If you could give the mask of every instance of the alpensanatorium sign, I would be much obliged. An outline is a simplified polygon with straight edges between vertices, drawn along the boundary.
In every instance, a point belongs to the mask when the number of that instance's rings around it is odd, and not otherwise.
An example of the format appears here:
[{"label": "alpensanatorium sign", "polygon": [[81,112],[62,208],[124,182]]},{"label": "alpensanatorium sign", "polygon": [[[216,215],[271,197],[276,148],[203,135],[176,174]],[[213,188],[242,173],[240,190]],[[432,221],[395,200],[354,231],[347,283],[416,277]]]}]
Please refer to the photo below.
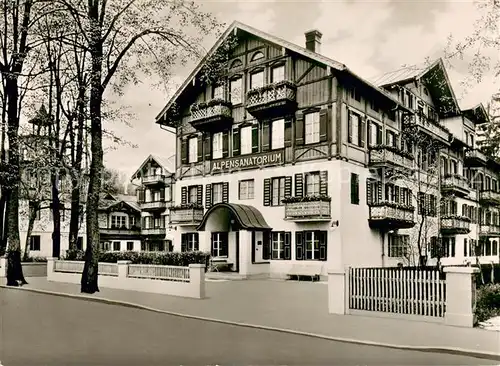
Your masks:
[{"label": "alpensanatorium sign", "polygon": [[211,173],[216,172],[228,170],[246,169],[253,168],[261,167],[269,165],[275,165],[284,163],[284,158],[283,151],[277,151],[257,155],[236,157],[211,161]]}]

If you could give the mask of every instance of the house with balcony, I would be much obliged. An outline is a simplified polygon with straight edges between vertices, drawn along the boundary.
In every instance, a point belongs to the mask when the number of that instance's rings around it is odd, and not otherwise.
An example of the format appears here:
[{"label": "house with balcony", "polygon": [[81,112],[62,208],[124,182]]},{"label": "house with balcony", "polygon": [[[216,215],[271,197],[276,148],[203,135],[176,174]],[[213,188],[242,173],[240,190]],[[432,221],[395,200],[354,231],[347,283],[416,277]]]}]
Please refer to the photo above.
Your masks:
[{"label": "house with balcony", "polygon": [[[343,268],[347,266],[373,266],[414,265],[437,252],[439,257],[450,257],[459,250],[458,240],[478,235],[472,215],[479,215],[478,200],[464,162],[468,153],[474,150],[475,122],[458,105],[442,61],[416,68],[389,73],[368,81],[344,65],[321,54],[321,32],[314,30],[305,33],[305,46],[300,46],[235,21],[209,51],[205,61],[229,44],[233,45],[219,75],[206,77],[203,60],[193,71],[156,118],[156,123],[176,130],[175,188],[169,222],[176,226],[174,250],[209,250],[217,261],[224,261],[231,270],[244,276],[267,275],[282,277],[292,273],[297,266],[308,267],[324,276],[329,268]],[[441,199],[450,201],[449,210],[441,214]]]},{"label": "house with balcony", "polygon": [[145,160],[131,178],[132,182],[136,182],[139,187],[136,192],[137,196],[136,200],[139,206],[141,214],[140,232],[142,240],[141,250],[146,251],[168,251],[172,250],[173,231],[175,230],[175,226],[171,226],[169,218],[172,204],[172,194],[175,180],[174,173],[174,168],[175,162],[173,157],[167,158],[150,154]]},{"label": "house with balcony", "polygon": [[118,195],[105,194],[100,198],[98,215],[100,238],[100,249],[103,251],[141,251],[141,211],[134,195]]}]

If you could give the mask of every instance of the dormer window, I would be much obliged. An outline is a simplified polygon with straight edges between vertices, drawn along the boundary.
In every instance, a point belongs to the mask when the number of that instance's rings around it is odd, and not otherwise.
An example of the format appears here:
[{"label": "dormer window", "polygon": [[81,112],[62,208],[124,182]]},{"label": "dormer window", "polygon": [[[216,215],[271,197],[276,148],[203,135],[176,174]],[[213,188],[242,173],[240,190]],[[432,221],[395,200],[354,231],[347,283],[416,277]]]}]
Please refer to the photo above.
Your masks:
[{"label": "dormer window", "polygon": [[264,59],[264,54],[261,52],[257,52],[252,56],[251,61],[252,62],[262,59],[263,57]]},{"label": "dormer window", "polygon": [[271,78],[271,82],[274,83],[281,81],[283,81],[285,78],[285,69],[284,65],[280,65],[272,68]]},{"label": "dormer window", "polygon": [[259,88],[264,86],[264,71],[262,70],[251,74],[250,77],[250,89],[252,89]]},{"label": "dormer window", "polygon": [[213,99],[224,99],[224,89],[222,85],[216,85],[218,86],[214,86],[213,91]]}]

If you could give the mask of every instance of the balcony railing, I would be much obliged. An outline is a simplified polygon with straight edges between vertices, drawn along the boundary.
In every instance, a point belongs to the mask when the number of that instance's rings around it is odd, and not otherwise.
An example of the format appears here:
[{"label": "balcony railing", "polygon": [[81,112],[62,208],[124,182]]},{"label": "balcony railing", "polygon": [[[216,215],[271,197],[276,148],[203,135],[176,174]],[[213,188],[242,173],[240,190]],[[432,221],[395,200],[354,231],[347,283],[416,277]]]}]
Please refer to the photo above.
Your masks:
[{"label": "balcony railing", "polygon": [[193,127],[200,130],[211,130],[215,128],[222,128],[222,125],[230,125],[233,121],[231,103],[221,99],[214,99],[206,103],[193,104],[191,107],[191,113],[190,122]]},{"label": "balcony railing", "polygon": [[467,178],[457,174],[452,175],[446,175],[442,177],[441,186],[441,190],[444,192],[449,192],[457,194],[464,196],[470,194],[470,186]]},{"label": "balcony railing", "polygon": [[479,235],[482,236],[500,236],[500,226],[496,225],[481,225],[479,229]]},{"label": "balcony railing", "polygon": [[292,221],[327,221],[331,219],[331,203],[329,197],[307,197],[301,198],[289,197],[284,199],[285,211],[285,219]]},{"label": "balcony railing", "polygon": [[251,89],[247,93],[246,107],[249,112],[256,117],[264,115],[271,117],[275,117],[282,116],[293,111],[297,108],[296,95],[297,88],[295,84],[289,81],[279,81],[281,82],[274,83],[258,88]]},{"label": "balcony railing", "polygon": [[167,203],[163,200],[159,200],[161,201],[145,202],[141,202],[140,205],[141,209],[146,210],[162,210],[166,208],[167,207]]},{"label": "balcony railing", "polygon": [[141,230],[141,234],[144,235],[148,235],[165,236],[166,234],[166,228],[163,228],[159,227],[161,228],[142,228]]},{"label": "balcony railing", "polygon": [[404,127],[416,127],[420,129],[429,135],[444,142],[448,142],[449,140],[450,132],[444,126],[440,125],[438,121],[432,120],[423,115],[415,114],[416,115],[408,114],[404,115]]},{"label": "balcony railing", "polygon": [[203,207],[185,207],[179,206],[177,207],[172,207],[170,210],[170,223],[174,224],[183,225],[195,224],[200,223],[203,217]]},{"label": "balcony railing", "polygon": [[481,151],[477,149],[473,149],[473,150],[466,151],[465,156],[465,163],[469,166],[481,166],[485,164],[486,164],[487,160],[488,160],[485,154],[481,152]]},{"label": "balcony railing", "polygon": [[392,146],[382,145],[378,145],[370,148],[369,160],[370,166],[387,166],[389,165],[402,167],[408,169],[412,169],[414,157],[410,154]]},{"label": "balcony railing", "polygon": [[483,190],[481,191],[480,192],[479,199],[481,204],[486,205],[491,205],[496,206],[500,205],[500,192],[498,192],[490,190]]},{"label": "balcony railing", "polygon": [[142,184],[145,185],[163,184],[167,182],[167,177],[164,175],[149,175],[147,176],[143,176],[142,179]]},{"label": "balcony railing", "polygon": [[441,219],[441,232],[444,234],[453,235],[468,234],[470,231],[470,220],[468,217],[460,216],[442,216]]},{"label": "balcony railing", "polygon": [[130,228],[120,227],[103,227],[99,228],[99,231],[101,235],[114,235],[118,236],[125,235],[129,235],[140,234],[141,230],[139,226],[134,226]]},{"label": "balcony railing", "polygon": [[392,202],[378,202],[376,203],[370,203],[369,212],[369,223],[371,227],[391,229],[397,229],[410,228],[415,225],[415,207],[404,205]]}]

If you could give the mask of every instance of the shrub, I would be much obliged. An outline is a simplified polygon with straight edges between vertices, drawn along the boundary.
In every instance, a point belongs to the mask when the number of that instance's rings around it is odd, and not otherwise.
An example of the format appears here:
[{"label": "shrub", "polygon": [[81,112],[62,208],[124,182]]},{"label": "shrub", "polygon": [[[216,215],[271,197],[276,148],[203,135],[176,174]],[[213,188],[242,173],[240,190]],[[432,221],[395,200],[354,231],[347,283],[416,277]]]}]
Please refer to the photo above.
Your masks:
[{"label": "shrub", "polygon": [[70,249],[66,251],[66,254],[63,259],[65,260],[82,261],[84,260],[84,256],[85,252],[82,250],[74,249]]},{"label": "shrub", "polygon": [[38,256],[31,257],[31,256],[27,258],[22,260],[22,262],[28,263],[29,262],[40,263],[47,262],[47,261],[46,257],[36,257]]},{"label": "shrub", "polygon": [[477,300],[475,312],[476,317],[478,322],[484,321],[496,316],[500,316],[500,284],[489,284],[477,289]]}]

